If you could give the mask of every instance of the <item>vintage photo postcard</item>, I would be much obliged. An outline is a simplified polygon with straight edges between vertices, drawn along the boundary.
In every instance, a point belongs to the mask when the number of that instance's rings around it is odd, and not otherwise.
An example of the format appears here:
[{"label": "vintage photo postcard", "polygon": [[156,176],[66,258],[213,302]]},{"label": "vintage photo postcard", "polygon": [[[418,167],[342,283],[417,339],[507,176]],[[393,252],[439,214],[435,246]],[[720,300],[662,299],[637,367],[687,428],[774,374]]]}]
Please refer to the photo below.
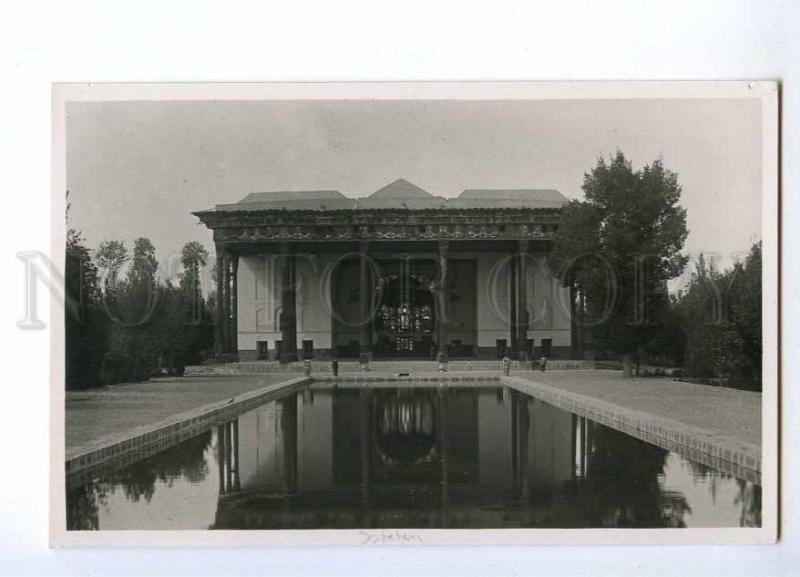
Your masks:
[{"label": "vintage photo postcard", "polygon": [[[357,545],[675,543],[774,542],[778,535],[778,218],[778,85],[772,82],[729,82],[106,84],[60,84],[53,87],[53,245],[51,257],[25,257],[33,276],[51,266],[64,285],[52,294],[51,544],[55,545]],[[37,323],[35,302],[26,322]]]}]

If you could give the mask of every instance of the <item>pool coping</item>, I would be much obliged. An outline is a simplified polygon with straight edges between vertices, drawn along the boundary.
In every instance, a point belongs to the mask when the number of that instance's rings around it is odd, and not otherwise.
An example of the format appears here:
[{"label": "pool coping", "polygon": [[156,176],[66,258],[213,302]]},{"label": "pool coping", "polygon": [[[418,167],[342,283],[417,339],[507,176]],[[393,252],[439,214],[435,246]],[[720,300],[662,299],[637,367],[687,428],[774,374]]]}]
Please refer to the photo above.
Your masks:
[{"label": "pool coping", "polygon": [[362,373],[335,377],[324,375],[296,377],[176,414],[161,421],[86,443],[68,450],[65,463],[68,488],[82,484],[103,473],[112,471],[150,456],[201,433],[250,409],[275,399],[294,388],[316,383],[325,386],[334,386],[338,383],[352,386],[369,383],[385,384],[392,382],[424,385],[439,382],[466,385],[471,382],[478,386],[494,383],[501,384],[568,411],[718,470],[761,485],[761,448],[752,443],[689,425],[673,419],[637,410],[520,376],[433,373],[409,375]]}]

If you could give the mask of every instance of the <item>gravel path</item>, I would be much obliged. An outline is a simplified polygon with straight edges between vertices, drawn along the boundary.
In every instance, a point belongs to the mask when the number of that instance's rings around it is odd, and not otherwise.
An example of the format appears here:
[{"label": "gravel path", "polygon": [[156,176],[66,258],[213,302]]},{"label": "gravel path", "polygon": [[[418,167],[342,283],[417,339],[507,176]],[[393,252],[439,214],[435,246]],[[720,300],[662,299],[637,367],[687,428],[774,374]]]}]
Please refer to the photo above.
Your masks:
[{"label": "gravel path", "polygon": [[761,445],[761,393],[679,382],[666,378],[642,378],[622,379],[620,371],[591,370],[581,371],[512,372],[513,376],[534,380],[572,392],[593,397],[628,408],[652,414],[756,444]]},{"label": "gravel path", "polygon": [[298,377],[297,373],[219,377],[192,377],[157,379],[143,383],[121,384],[93,390],[67,393],[65,417],[67,450],[91,441],[120,434],[140,426],[156,423],[177,413],[244,393],[248,391]]}]

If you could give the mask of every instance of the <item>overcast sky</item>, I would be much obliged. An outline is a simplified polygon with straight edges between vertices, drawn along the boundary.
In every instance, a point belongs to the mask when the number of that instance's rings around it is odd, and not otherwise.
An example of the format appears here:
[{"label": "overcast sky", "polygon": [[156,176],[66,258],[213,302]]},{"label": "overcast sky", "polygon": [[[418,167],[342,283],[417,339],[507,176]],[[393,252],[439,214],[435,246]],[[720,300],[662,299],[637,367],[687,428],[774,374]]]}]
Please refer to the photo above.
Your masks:
[{"label": "overcast sky", "polygon": [[760,103],[756,100],[564,100],[558,101],[266,101],[70,103],[67,107],[67,183],[71,207],[68,224],[82,231],[91,249],[105,239],[120,239],[131,245],[134,238],[144,235],[153,241],[163,262],[189,240],[199,240],[213,253],[212,235],[190,212],[239,200],[251,192],[275,190],[334,189],[353,197],[365,196],[401,176],[436,195],[455,196],[466,188],[554,188],[571,198],[582,198],[582,175],[596,164],[597,158],[621,149],[637,168],[659,156],[679,175],[690,232],[685,248],[687,253],[715,253],[726,263],[760,237],[761,143]]}]

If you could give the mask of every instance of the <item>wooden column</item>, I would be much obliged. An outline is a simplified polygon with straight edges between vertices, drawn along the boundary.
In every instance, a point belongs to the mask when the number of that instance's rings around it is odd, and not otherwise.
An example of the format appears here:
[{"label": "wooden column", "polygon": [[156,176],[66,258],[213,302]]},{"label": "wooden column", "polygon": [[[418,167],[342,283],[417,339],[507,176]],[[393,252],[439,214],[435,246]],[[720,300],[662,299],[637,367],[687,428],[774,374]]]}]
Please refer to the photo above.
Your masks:
[{"label": "wooden column", "polygon": [[579,338],[578,344],[579,348],[579,354],[581,359],[586,358],[587,348],[586,310],[585,293],[583,289],[579,289],[578,294],[578,313],[577,318],[578,322],[577,326],[577,330]]},{"label": "wooden column", "polygon": [[223,305],[222,336],[223,348],[222,350],[224,359],[227,361],[231,348],[230,304],[230,258],[227,250],[223,250],[223,269],[222,267],[223,285],[222,297]]},{"label": "wooden column", "polygon": [[215,325],[215,356],[218,361],[222,359],[224,348],[223,324],[224,320],[224,305],[223,274],[224,264],[223,253],[224,249],[222,243],[216,243],[216,302]]},{"label": "wooden column", "polygon": [[232,253],[231,258],[232,292],[231,290],[231,330],[230,351],[233,357],[233,360],[238,361],[238,273],[239,255]]},{"label": "wooden column", "polygon": [[445,240],[440,240],[438,245],[439,283],[437,294],[436,329],[436,336],[438,349],[439,353],[447,357],[448,352],[447,337],[447,325],[449,317],[449,278],[448,257],[449,241]]},{"label": "wooden column", "polygon": [[517,256],[513,254],[509,261],[509,306],[510,328],[510,358],[517,354],[518,350],[517,301],[517,278],[516,271],[518,259],[513,257]]},{"label": "wooden column", "polygon": [[280,324],[282,344],[280,359],[281,363],[285,363],[297,361],[296,301],[295,296],[295,269],[294,256],[288,243],[282,243],[280,249],[281,278],[282,288],[282,303],[280,317]]},{"label": "wooden column", "polygon": [[372,302],[370,288],[370,271],[368,259],[368,241],[362,240],[359,244],[360,263],[359,288],[360,327],[359,328],[360,361],[363,365],[371,360],[372,347],[371,336],[371,308]]},{"label": "wooden column", "polygon": [[529,350],[527,346],[527,336],[529,324],[529,316],[527,304],[527,265],[529,244],[529,240],[519,240],[519,261],[518,272],[519,276],[518,299],[518,320],[517,324],[518,332],[518,336],[519,360],[523,361],[528,360]]}]

